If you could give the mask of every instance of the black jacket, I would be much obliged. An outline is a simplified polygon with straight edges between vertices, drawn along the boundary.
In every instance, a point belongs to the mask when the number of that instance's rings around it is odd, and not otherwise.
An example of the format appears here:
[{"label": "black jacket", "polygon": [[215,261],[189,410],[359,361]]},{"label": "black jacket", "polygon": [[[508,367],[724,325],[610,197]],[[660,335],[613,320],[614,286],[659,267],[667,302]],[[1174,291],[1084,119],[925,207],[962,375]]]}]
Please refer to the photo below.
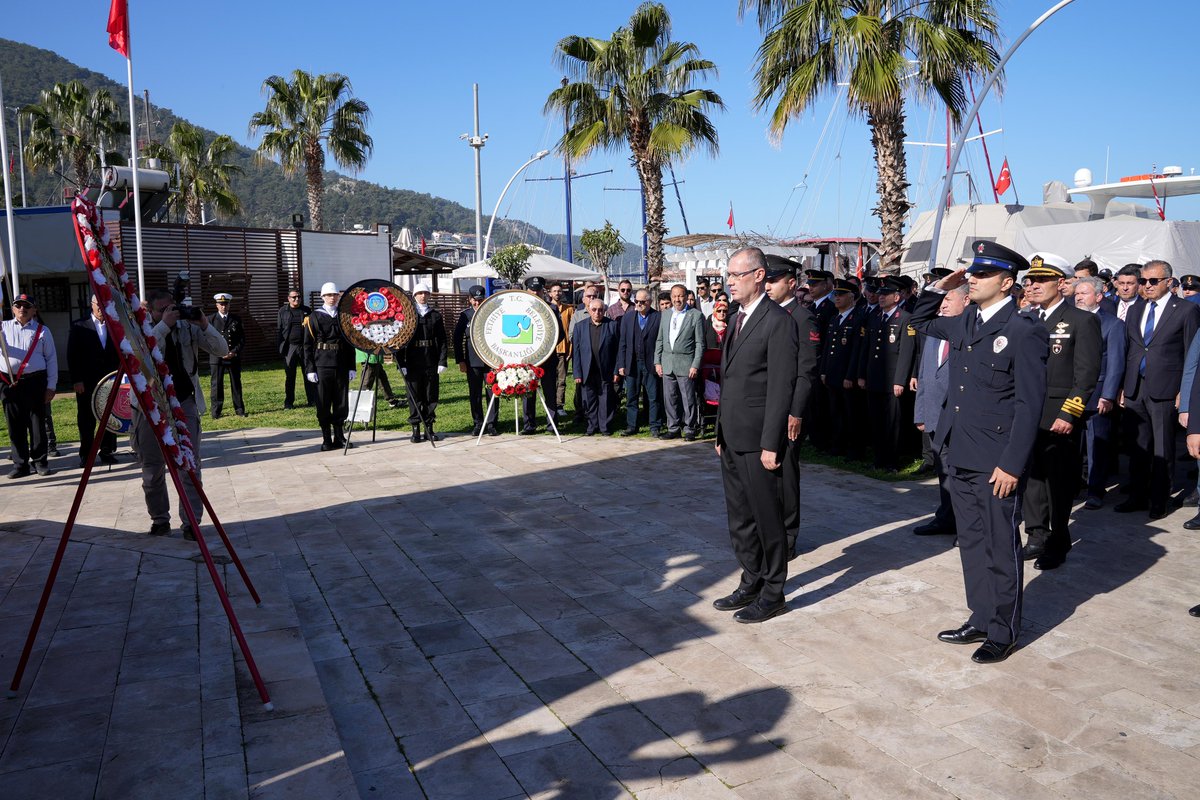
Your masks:
[{"label": "black jacket", "polygon": [[[218,313],[214,313],[208,321],[225,340],[232,358],[227,360],[239,360],[245,342],[245,330],[243,322],[237,314],[229,313],[223,321]],[[217,365],[222,359],[210,355],[210,366]]]},{"label": "black jacket", "polygon": [[106,342],[102,349],[91,316],[73,322],[69,331],[67,347],[67,362],[72,382],[85,384],[85,391],[90,392],[104,377],[118,368],[118,354],[111,334],[111,330],[107,331]]},{"label": "black jacket", "polygon": [[824,348],[819,367],[819,371],[826,385],[840,387],[844,380],[853,379],[856,373],[854,357],[858,350],[858,341],[864,328],[865,313],[852,307],[843,322],[839,322],[840,312],[836,312],[829,322],[824,338]]},{"label": "black jacket", "polygon": [[[636,310],[625,314],[619,320],[620,330],[619,347],[617,357],[617,370],[624,369],[626,375],[631,374],[637,360],[641,360],[649,369],[653,370],[655,359],[655,350],[661,318],[660,311],[651,310],[647,316],[644,330],[639,326],[638,319],[639,315]],[[578,342],[574,343],[578,348]]]},{"label": "black jacket", "polygon": [[[1100,370],[1103,345],[1099,318],[1070,304],[1070,298],[1060,303],[1042,324],[1047,331],[1050,346],[1047,364],[1047,395],[1041,415],[1040,427],[1048,431],[1057,418],[1077,426],[1095,389]],[[1024,312],[1037,321],[1038,309],[1034,308]]]},{"label": "black jacket", "polygon": [[[1185,354],[1200,324],[1200,306],[1169,295],[1161,301],[1166,304],[1156,316],[1153,332],[1148,345],[1144,341],[1144,318],[1146,303],[1142,299],[1130,306],[1126,318],[1127,349],[1123,390],[1126,397],[1131,399],[1139,397],[1139,393],[1145,391],[1152,400],[1173,399],[1180,390]],[[1147,362],[1142,376],[1140,366],[1143,357]]]},{"label": "black jacket", "polygon": [[478,356],[471,342],[470,331],[470,324],[476,309],[468,305],[460,314],[456,324],[454,339],[455,362],[460,364],[464,363],[473,368],[485,368],[489,366]]},{"label": "black jacket", "polygon": [[795,300],[782,307],[795,323],[797,334],[797,372],[789,415],[799,418],[803,417],[814,382],[817,378],[817,350],[820,339],[812,312]]},{"label": "black jacket", "polygon": [[865,329],[865,338],[859,343],[856,379],[864,380],[867,391],[891,393],[905,340],[908,336],[910,315],[898,306],[893,308],[886,323],[881,308],[869,315]]},{"label": "black jacket", "polygon": [[395,353],[397,368],[416,369],[430,369],[447,365],[448,345],[446,330],[441,313],[438,309],[431,307],[424,316],[418,316],[416,327],[412,337],[407,344]]},{"label": "black jacket", "polygon": [[282,356],[286,355],[290,346],[303,346],[304,335],[303,320],[312,313],[310,308],[303,304],[293,309],[289,304],[284,304],[277,313],[277,352]]},{"label": "black jacket", "polygon": [[304,361],[306,373],[314,373],[323,370],[351,371],[355,369],[355,349],[344,336],[339,319],[318,310],[307,317],[305,322]]},{"label": "black jacket", "polygon": [[786,312],[765,296],[735,338],[731,329],[724,339],[721,369],[721,400],[716,431],[718,444],[740,453],[764,450],[782,454],[786,442],[787,424],[792,404],[798,358],[796,326]]}]

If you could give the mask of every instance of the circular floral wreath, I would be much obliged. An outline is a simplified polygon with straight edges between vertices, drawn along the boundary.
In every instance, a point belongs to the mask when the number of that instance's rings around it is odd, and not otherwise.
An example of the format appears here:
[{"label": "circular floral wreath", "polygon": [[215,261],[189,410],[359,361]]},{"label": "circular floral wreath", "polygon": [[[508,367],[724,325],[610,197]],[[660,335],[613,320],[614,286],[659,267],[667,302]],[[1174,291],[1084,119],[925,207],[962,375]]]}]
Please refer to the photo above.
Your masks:
[{"label": "circular floral wreath", "polygon": [[528,394],[536,391],[545,372],[541,367],[523,362],[522,364],[507,364],[487,373],[485,378],[493,394],[499,397],[518,396]]}]

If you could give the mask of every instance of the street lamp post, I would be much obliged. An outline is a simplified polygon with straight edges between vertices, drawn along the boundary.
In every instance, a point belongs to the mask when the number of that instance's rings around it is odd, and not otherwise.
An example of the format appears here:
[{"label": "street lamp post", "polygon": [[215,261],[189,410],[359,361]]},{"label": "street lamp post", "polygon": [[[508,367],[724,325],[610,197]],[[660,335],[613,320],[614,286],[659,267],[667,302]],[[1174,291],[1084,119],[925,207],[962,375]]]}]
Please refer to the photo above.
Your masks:
[{"label": "street lamp post", "polygon": [[461,134],[459,138],[465,140],[474,151],[475,181],[476,242],[476,261],[483,260],[486,254],[486,249],[483,245],[482,232],[482,200],[481,177],[481,150],[485,145],[488,138],[487,134],[479,135],[479,89],[478,84],[473,84],[474,100],[474,135]]},{"label": "street lamp post", "polygon": [[536,154],[518,168],[506,184],[499,197],[495,206],[488,228],[484,243],[484,257],[486,257],[490,244],[490,239],[495,220],[500,206],[503,199],[508,190],[517,177],[528,167],[532,164],[550,154],[551,150],[542,150]]}]

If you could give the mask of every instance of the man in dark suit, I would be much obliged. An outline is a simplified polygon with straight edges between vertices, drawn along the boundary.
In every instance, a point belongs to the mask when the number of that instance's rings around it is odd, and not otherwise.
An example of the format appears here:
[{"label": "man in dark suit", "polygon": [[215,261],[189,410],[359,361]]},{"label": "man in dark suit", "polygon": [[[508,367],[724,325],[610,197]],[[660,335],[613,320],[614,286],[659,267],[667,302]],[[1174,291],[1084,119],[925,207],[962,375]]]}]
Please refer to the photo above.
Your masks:
[{"label": "man in dark suit", "polygon": [[1112,313],[1104,310],[1103,283],[1097,276],[1077,278],[1074,293],[1076,308],[1097,316],[1101,329],[1102,349],[1096,387],[1086,406],[1087,420],[1085,428],[1087,492],[1085,508],[1094,510],[1102,507],[1107,489],[1110,464],[1113,458],[1112,418],[1123,379],[1126,354],[1126,337],[1125,324]]},{"label": "man in dark suit", "polygon": [[[1190,456],[1200,462],[1200,413],[1190,413],[1186,425],[1186,445]],[[1200,380],[1194,380],[1189,393],[1189,408],[1200,409]],[[1188,613],[1194,617],[1200,617],[1200,604],[1190,608]]]},{"label": "man in dark suit", "polygon": [[812,313],[797,301],[795,296],[796,284],[795,275],[799,265],[783,257],[768,255],[764,289],[770,299],[778,304],[790,316],[796,327],[797,339],[797,372],[788,419],[787,442],[782,464],[784,522],[787,538],[787,553],[790,561],[799,554],[797,544],[800,519],[800,485],[799,452],[802,424],[816,377],[817,351],[819,336]]},{"label": "man in dark suit", "polygon": [[1025,294],[1031,305],[1024,313],[1039,321],[1046,331],[1050,345],[1047,363],[1047,387],[1023,501],[1023,514],[1028,541],[1022,552],[1024,560],[1034,560],[1034,569],[1049,570],[1061,566],[1071,548],[1069,529],[1070,515],[1080,476],[1080,447],[1087,401],[1095,390],[1101,362],[1102,338],[1099,320],[1093,315],[1074,306],[1073,296],[1066,298],[1068,274],[1072,269],[1066,259],[1052,253],[1040,252],[1030,257]]},{"label": "man in dark suit", "polygon": [[832,439],[829,451],[837,455],[858,455],[857,435],[854,425],[863,421],[857,418],[853,396],[854,358],[864,325],[866,313],[856,308],[857,290],[851,282],[838,279],[833,293],[836,315],[830,319],[824,338],[825,343],[818,369],[828,407],[827,419]]},{"label": "man in dark suit", "polygon": [[[913,422],[923,435],[931,440],[935,438],[940,416],[948,393],[950,377],[950,346],[948,341],[930,336],[920,335],[916,337],[905,337],[907,343],[917,338],[923,339],[920,345],[919,366],[917,370]],[[915,527],[912,532],[917,535],[958,535],[951,496],[948,489],[944,447],[933,447],[931,442],[932,462],[939,480],[939,503],[932,521]],[[968,287],[963,285],[945,293],[938,312],[941,317],[958,317],[968,306]],[[934,278],[945,277],[950,271],[945,269],[945,274]]]},{"label": "man in dark suit", "polygon": [[1175,462],[1176,409],[1187,348],[1200,325],[1200,307],[1169,294],[1172,269],[1170,263],[1155,259],[1143,266],[1138,281],[1144,301],[1132,307],[1126,317],[1127,351],[1121,405],[1132,417],[1135,428],[1134,452],[1131,461],[1131,491],[1129,499],[1113,507],[1119,514],[1147,509],[1152,520],[1166,516]]},{"label": "man in dark suit", "polygon": [[[80,436],[79,463],[83,467],[93,446],[97,423],[92,403],[92,395],[100,380],[118,368],[118,355],[96,296],[91,295],[91,314],[86,318],[73,322],[69,332],[67,350],[67,361],[77,402],[77,420]],[[105,464],[115,463],[116,437],[112,431],[105,430],[98,457]]]},{"label": "man in dark suit", "polygon": [[[285,388],[284,409],[294,408],[296,372],[303,372],[304,321],[311,313],[311,309],[301,302],[301,292],[297,289],[293,289],[288,292],[287,303],[280,308],[277,314],[277,351],[284,361],[285,371]],[[312,406],[316,405],[316,391],[315,386],[302,378],[307,405]]]},{"label": "man in dark suit", "polygon": [[588,320],[579,324],[575,330],[573,371],[576,384],[580,385],[587,423],[586,435],[591,436],[598,432],[610,436],[616,407],[615,385],[619,379],[617,364],[619,344],[618,322],[606,316],[604,303],[594,297],[588,304]]},{"label": "man in dark suit", "polygon": [[[481,305],[485,297],[484,286],[474,285],[468,291],[468,307],[461,312],[457,321],[454,336],[455,360],[461,370],[467,377],[469,403],[473,420],[472,436],[478,437],[482,431],[492,436],[500,435],[496,426],[500,402],[491,403],[485,378],[490,366],[480,358],[471,342],[470,325],[477,308]],[[485,420],[485,409],[490,406],[490,412]],[[547,379],[553,377],[547,372]]]},{"label": "man in dark suit", "polygon": [[737,591],[712,603],[719,610],[738,610],[734,619],[746,623],[760,623],[786,610],[783,591],[787,573],[787,536],[784,521],[781,462],[788,434],[788,419],[793,401],[798,360],[796,326],[786,313],[763,293],[767,263],[761,250],[752,247],[739,250],[729,260],[727,275],[731,298],[741,306],[723,343],[722,368],[722,394],[716,432],[733,551],[743,571]]},{"label": "man in dark suit", "polygon": [[903,338],[908,334],[909,314],[898,306],[903,283],[894,277],[889,277],[880,282],[877,293],[878,302],[877,311],[867,317],[865,340],[860,343],[856,368],[858,390],[865,390],[867,397],[867,415],[877,468],[892,471],[898,470],[900,462],[901,398],[903,387],[896,391],[895,377]]},{"label": "man in dark suit", "polygon": [[[814,318],[814,324],[820,338],[817,348],[818,361],[822,358],[829,341],[829,330],[832,320],[837,318],[839,313],[835,305],[834,286],[834,276],[827,271],[812,269],[805,271],[805,287],[808,293],[808,307]],[[833,434],[829,410],[833,403],[824,384],[819,380],[813,384],[812,399],[809,405],[807,423],[804,427],[814,447],[823,452],[833,452],[838,445]]]},{"label": "man in dark suit", "polygon": [[246,416],[242,393],[240,356],[245,342],[245,328],[239,316],[229,311],[232,295],[228,293],[216,293],[214,299],[218,311],[211,316],[209,322],[226,341],[229,351],[225,356],[217,357],[210,354],[209,363],[211,375],[211,415],[213,419],[219,418],[222,413],[224,399],[224,375],[229,374],[230,391],[232,402],[237,416]]},{"label": "man in dark suit", "polygon": [[[917,331],[950,342],[950,391],[937,424],[934,446],[945,447],[948,482],[955,513],[970,618],[960,628],[939,633],[939,641],[957,644],[982,643],[971,658],[982,665],[1004,661],[1016,645],[1021,625],[1022,575],[1021,545],[1017,522],[1023,480],[1036,437],[1038,420],[1045,400],[1048,341],[1045,329],[1030,317],[1019,315],[1010,293],[1019,270],[1029,266],[1020,254],[992,242],[980,241],[972,245],[975,254],[971,265],[942,279],[922,293],[913,311],[912,324]],[[959,286],[969,281],[969,296],[977,306],[958,317],[937,317],[944,293]]]},{"label": "man in dark suit", "polygon": [[620,319],[620,336],[617,360],[618,374],[624,378],[626,401],[626,425],[623,434],[629,436],[637,434],[640,396],[644,389],[646,395],[648,423],[651,434],[657,437],[661,434],[663,422],[663,408],[658,379],[654,367],[654,358],[661,315],[652,305],[651,296],[648,290],[640,289],[635,293],[634,312],[625,314]]}]

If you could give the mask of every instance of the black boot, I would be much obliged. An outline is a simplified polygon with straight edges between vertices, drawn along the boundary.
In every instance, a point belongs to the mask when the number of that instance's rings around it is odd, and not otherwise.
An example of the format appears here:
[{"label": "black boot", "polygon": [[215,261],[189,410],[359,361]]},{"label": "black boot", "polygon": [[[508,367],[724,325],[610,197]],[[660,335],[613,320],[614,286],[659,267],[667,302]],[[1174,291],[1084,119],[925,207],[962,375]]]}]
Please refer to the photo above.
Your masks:
[{"label": "black boot", "polygon": [[433,442],[440,441],[440,436],[435,433],[433,428],[433,424],[431,423],[425,425],[425,438]]},{"label": "black boot", "polygon": [[422,433],[419,425],[413,425],[412,428],[411,442],[416,443],[420,443],[426,439]]}]

